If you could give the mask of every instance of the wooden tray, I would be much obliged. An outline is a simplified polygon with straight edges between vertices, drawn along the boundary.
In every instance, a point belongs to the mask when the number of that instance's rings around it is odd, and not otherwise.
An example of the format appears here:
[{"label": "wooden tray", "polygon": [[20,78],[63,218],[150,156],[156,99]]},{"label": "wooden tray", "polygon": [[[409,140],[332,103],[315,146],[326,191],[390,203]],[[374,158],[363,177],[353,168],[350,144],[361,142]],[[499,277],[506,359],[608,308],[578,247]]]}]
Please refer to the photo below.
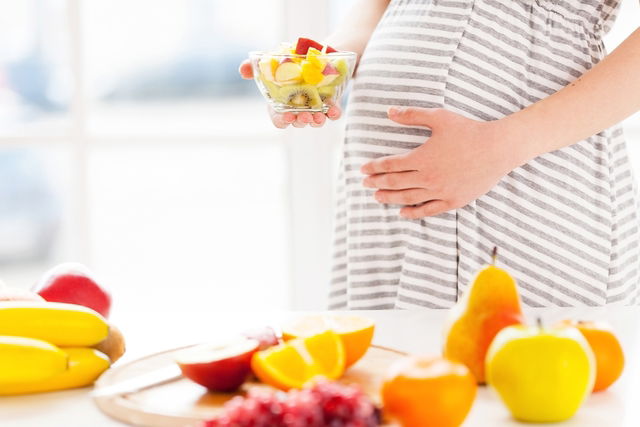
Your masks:
[{"label": "wooden tray", "polygon": [[[118,396],[100,397],[95,399],[97,406],[108,415],[120,421],[134,425],[156,427],[196,427],[201,421],[212,418],[219,412],[226,401],[238,394],[211,393],[204,388],[186,379],[179,380],[138,392]],[[357,383],[377,402],[379,398],[379,389],[381,377],[391,363],[406,354],[398,351],[373,345],[361,360],[349,369],[340,381],[346,383]],[[104,387],[174,363],[173,354],[185,347],[151,355],[111,369],[104,373],[96,383],[96,387]],[[254,386],[269,387],[263,384],[247,382],[243,388]]]}]

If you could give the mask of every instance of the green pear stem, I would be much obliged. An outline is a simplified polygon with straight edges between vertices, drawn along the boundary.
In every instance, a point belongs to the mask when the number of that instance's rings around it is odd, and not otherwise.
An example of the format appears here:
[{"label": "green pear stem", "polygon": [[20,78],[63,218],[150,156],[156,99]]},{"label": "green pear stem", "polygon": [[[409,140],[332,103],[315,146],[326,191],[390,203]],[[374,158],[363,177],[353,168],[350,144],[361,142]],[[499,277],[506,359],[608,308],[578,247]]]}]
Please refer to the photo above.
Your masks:
[{"label": "green pear stem", "polygon": [[497,246],[494,246],[491,257],[492,257],[491,265],[495,266],[497,257],[497,250],[498,250]]}]

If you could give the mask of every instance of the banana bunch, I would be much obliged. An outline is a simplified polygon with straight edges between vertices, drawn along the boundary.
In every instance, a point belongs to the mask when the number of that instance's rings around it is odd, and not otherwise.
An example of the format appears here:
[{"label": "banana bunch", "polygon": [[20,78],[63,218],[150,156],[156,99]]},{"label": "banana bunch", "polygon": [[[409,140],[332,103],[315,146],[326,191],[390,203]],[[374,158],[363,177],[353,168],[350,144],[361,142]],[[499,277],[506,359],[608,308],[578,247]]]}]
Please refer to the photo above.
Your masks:
[{"label": "banana bunch", "polygon": [[0,395],[11,395],[49,391],[80,387],[92,384],[98,376],[110,366],[110,358],[102,352],[94,348],[104,342],[109,335],[109,327],[105,319],[95,311],[79,305],[41,301],[0,301]]}]

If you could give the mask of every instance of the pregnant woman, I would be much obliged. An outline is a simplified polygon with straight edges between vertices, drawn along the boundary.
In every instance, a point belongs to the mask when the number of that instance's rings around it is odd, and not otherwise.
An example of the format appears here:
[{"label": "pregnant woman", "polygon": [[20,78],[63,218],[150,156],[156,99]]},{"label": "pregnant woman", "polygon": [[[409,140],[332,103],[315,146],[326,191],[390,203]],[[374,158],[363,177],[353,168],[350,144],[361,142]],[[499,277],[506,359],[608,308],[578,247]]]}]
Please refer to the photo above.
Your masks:
[{"label": "pregnant woman", "polygon": [[[357,52],[360,59],[347,109],[347,123],[336,219],[334,274],[330,293],[331,309],[445,308],[453,305],[467,287],[478,269],[490,261],[492,247],[499,247],[499,260],[517,280],[523,302],[530,306],[595,306],[639,303],[639,239],[636,188],[622,130],[616,124],[640,108],[640,29],[606,57],[602,39],[615,20],[619,0],[359,0],[342,25],[326,42],[339,49]],[[321,126],[326,118],[321,113],[271,114],[275,126]],[[244,77],[251,78],[251,68],[244,62],[239,70]],[[326,113],[331,120],[339,117],[340,111],[336,106]]]}]

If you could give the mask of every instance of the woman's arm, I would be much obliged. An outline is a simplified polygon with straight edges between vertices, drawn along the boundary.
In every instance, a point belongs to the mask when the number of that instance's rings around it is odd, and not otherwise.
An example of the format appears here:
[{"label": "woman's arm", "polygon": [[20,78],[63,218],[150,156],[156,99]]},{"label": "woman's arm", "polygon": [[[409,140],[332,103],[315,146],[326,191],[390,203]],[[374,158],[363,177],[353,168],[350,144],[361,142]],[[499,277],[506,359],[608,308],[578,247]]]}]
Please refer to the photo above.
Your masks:
[{"label": "woman's arm", "polygon": [[640,109],[640,29],[638,29],[615,50],[594,67],[568,86],[520,111],[498,120],[485,122],[470,119],[458,114],[441,109],[405,108],[389,108],[389,119],[409,126],[426,126],[432,130],[428,142],[405,154],[382,157],[364,164],[361,171],[366,175],[363,186],[377,189],[374,196],[378,202],[404,205],[399,214],[412,219],[435,215],[464,206],[491,190],[504,175],[537,156],[575,143],[619,122]]},{"label": "woman's arm", "polygon": [[[359,59],[372,33],[382,16],[390,0],[358,0],[352,7],[338,27],[324,42],[337,49],[356,52]],[[333,106],[324,114],[319,112],[312,114],[308,112],[304,112],[297,114],[289,112],[283,114],[277,113],[270,108],[269,112],[273,124],[279,128],[285,128],[290,125],[300,128],[309,125],[313,127],[320,127],[324,125],[327,116],[332,120],[340,119],[341,113],[339,106]],[[243,79],[253,79],[253,72],[249,61],[246,60],[240,64],[239,72]]]},{"label": "woman's arm", "polygon": [[638,29],[598,64],[575,81],[554,94],[547,97],[518,112],[499,120],[513,142],[513,146],[519,148],[513,155],[514,168],[541,154],[567,146],[599,132],[619,122],[640,109],[640,29]]},{"label": "woman's arm", "polygon": [[359,60],[374,30],[381,18],[388,5],[390,0],[358,0],[351,8],[343,20],[336,29],[325,41],[325,43],[339,50],[343,50],[356,52]]}]

